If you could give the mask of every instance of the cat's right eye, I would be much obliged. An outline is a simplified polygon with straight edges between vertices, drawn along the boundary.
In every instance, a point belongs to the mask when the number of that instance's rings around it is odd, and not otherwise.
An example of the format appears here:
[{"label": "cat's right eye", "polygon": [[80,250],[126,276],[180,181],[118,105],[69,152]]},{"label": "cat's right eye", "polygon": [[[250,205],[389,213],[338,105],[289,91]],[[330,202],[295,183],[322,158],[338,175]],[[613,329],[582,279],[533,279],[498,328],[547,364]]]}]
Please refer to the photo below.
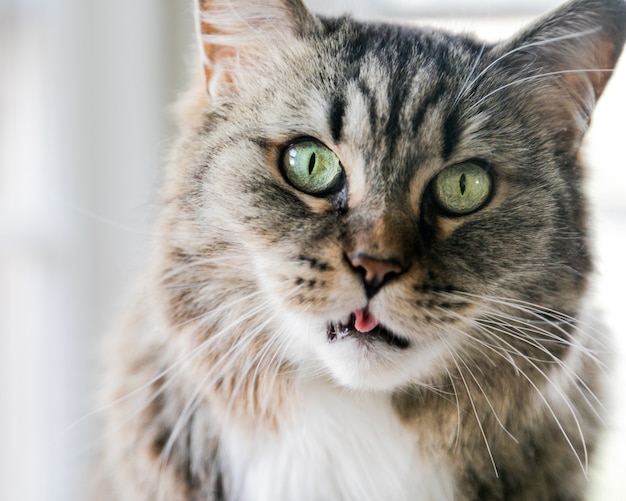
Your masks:
[{"label": "cat's right eye", "polygon": [[344,177],[344,171],[337,156],[328,148],[318,141],[311,139],[307,139],[293,143],[284,150],[282,158],[282,170],[288,182],[297,189],[308,194],[321,197],[333,193],[340,187]]}]

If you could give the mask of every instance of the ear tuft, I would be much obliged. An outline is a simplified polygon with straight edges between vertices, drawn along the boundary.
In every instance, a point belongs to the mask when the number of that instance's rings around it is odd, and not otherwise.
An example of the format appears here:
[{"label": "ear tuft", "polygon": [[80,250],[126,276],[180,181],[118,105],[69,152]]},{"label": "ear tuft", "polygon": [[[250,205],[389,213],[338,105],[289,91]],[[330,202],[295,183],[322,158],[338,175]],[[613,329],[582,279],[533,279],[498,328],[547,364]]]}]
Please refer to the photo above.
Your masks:
[{"label": "ear tuft", "polygon": [[492,64],[508,75],[512,81],[503,87],[515,85],[527,95],[526,103],[535,108],[537,117],[549,117],[554,131],[562,131],[562,140],[570,144],[573,152],[577,151],[581,141],[588,127],[593,109],[611,76],[622,51],[626,37],[626,2],[622,0],[574,0],[557,9],[513,39],[494,47],[496,60]]},{"label": "ear tuft", "polygon": [[567,86],[578,90],[585,88],[591,90],[594,103],[602,93],[622,52],[626,36],[626,2],[622,0],[574,0],[559,8],[515,39],[508,49],[519,58],[526,56],[527,61],[533,60],[533,67],[541,66],[544,70],[560,76]]},{"label": "ear tuft", "polygon": [[315,20],[299,0],[197,0],[197,22],[201,53],[205,72],[207,91],[212,98],[235,93],[243,71],[259,64],[268,64],[281,48],[287,51],[294,38],[306,30]]}]

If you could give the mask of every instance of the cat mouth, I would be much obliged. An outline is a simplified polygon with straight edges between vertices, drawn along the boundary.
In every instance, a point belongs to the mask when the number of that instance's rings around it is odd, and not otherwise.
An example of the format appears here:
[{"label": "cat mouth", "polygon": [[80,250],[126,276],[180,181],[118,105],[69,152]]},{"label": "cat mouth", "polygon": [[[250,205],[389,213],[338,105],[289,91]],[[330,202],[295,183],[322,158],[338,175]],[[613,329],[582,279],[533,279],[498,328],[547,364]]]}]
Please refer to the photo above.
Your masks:
[{"label": "cat mouth", "polygon": [[390,346],[400,349],[404,349],[408,348],[410,344],[408,340],[395,334],[384,327],[365,309],[363,310],[358,310],[351,314],[348,323],[337,323],[333,322],[327,325],[327,338],[329,343],[341,341],[349,338],[353,338],[363,342],[383,342]]}]

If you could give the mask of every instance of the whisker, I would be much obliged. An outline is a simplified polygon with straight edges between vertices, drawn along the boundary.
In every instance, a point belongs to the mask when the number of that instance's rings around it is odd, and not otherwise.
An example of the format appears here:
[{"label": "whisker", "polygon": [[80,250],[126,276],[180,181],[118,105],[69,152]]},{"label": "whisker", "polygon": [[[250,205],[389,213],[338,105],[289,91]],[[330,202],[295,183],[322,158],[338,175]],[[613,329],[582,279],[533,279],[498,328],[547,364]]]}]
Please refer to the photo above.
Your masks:
[{"label": "whisker", "polygon": [[264,291],[259,290],[242,297],[235,298],[230,302],[221,304],[215,307],[208,307],[207,311],[196,316],[188,319],[173,326],[174,328],[178,329],[187,325],[190,324],[213,317],[219,318],[219,315],[223,312],[230,312],[236,305],[247,302],[256,297],[264,295]]},{"label": "whisker", "polygon": [[[588,406],[600,421],[604,420],[596,408],[598,406],[604,410],[604,405],[587,384],[565,361],[558,358],[545,346],[540,341],[546,341],[544,338],[528,337],[526,330],[508,322],[503,322],[497,318],[524,325],[524,319],[505,314],[487,306],[488,316],[479,317],[475,322],[488,325],[492,329],[505,335],[510,336],[533,348],[549,356],[549,360],[539,359],[524,355],[526,359],[541,363],[555,363],[560,367]],[[604,364],[598,360],[594,351],[585,347],[578,341],[567,341],[540,327],[538,323],[528,324],[528,332],[532,332],[547,336],[547,342],[552,343],[559,343],[577,350],[577,352],[583,354],[589,360],[595,363],[597,367],[604,368]],[[557,326],[565,335],[570,335],[566,331]],[[593,398],[595,404],[589,401],[589,395]],[[549,325],[555,326],[552,321],[548,321]],[[524,307],[530,311],[526,302]],[[544,316],[540,318],[544,318],[543,324],[547,323]],[[505,300],[500,302],[508,304]]]},{"label": "whisker", "polygon": [[503,60],[517,53],[533,47],[546,45],[571,39],[578,38],[596,33],[600,30],[598,28],[567,34],[558,37],[526,43],[508,51],[494,60],[488,65],[468,84],[464,86],[467,92],[491,69]]},{"label": "whisker", "polygon": [[521,373],[536,391],[538,395],[544,403],[555,421],[567,443],[577,459],[586,478],[587,477],[588,467],[588,454],[585,437],[576,412],[571,404],[570,400],[557,385],[553,382],[551,378],[532,361],[527,358],[509,343],[499,338],[503,342],[511,347],[513,350],[518,351],[519,356],[525,359],[546,381],[554,389],[564,402],[573,418],[574,423],[577,429],[583,448],[584,464],[558,417],[542,392],[525,372],[521,370]]},{"label": "whisker", "polygon": [[470,111],[475,109],[481,105],[486,100],[495,94],[504,90],[512,86],[543,79],[548,79],[548,78],[565,74],[599,72],[613,72],[613,69],[578,69],[576,70],[563,70],[548,72],[546,72],[519,78],[516,80],[502,85],[483,96],[469,108]]},{"label": "whisker", "polygon": [[[196,268],[209,267],[214,267],[218,264],[221,269],[226,268],[240,271],[251,266],[249,262],[242,258],[235,257],[230,255],[226,256],[217,256],[208,258],[206,257],[199,258],[194,256],[192,262],[186,262],[175,267],[160,275],[157,282],[167,288],[184,287],[195,284],[186,279],[182,281],[180,286],[175,286],[166,283],[173,278]],[[208,278],[207,281],[199,282],[209,284]]]},{"label": "whisker", "polygon": [[[255,367],[258,368],[258,364],[262,358],[265,351],[271,347],[268,340],[266,342],[266,347],[258,353],[250,360],[248,362],[246,366],[239,371],[239,376],[236,383],[231,392],[231,396],[226,407],[226,414],[230,415],[241,388],[250,375],[251,370]],[[265,328],[267,324],[274,320],[274,317],[272,317],[261,324],[254,329],[254,334],[250,339],[257,339],[260,332]],[[254,377],[252,378],[250,391],[253,391],[254,383],[256,380],[256,372]],[[253,399],[249,401],[253,402]]]},{"label": "whisker", "polygon": [[160,468],[165,468],[166,464],[176,442],[181,433],[201,402],[201,395],[206,386],[213,386],[217,380],[221,378],[226,371],[230,371],[232,367],[237,361],[236,357],[229,356],[233,353],[239,353],[239,348],[257,337],[259,332],[273,319],[269,318],[263,325],[258,326],[239,339],[227,353],[220,358],[222,363],[216,365],[206,372],[196,386],[193,393],[187,401],[187,403],[180,413],[164,447],[161,452],[161,464]]},{"label": "whisker", "polygon": [[[183,365],[199,356],[215,344],[223,337],[234,327],[256,315],[258,312],[263,310],[264,306],[261,306],[235,321],[217,333],[213,335],[201,343],[193,350],[170,365],[141,385],[125,394],[85,414],[73,422],[65,429],[53,440],[53,444],[56,444],[75,428],[84,422],[93,417],[103,413],[112,408],[138,396],[161,380],[173,374],[176,369],[180,371]],[[154,399],[158,397],[158,393],[153,395],[145,401],[143,407],[136,411],[137,415],[151,403]],[[241,302],[261,294],[257,292],[244,298],[239,299],[230,305]],[[164,385],[170,384],[171,378],[160,385],[162,389],[159,391],[164,391]],[[226,304],[223,309],[228,309]]]},{"label": "whisker", "polygon": [[499,474],[492,451],[490,446],[480,418],[472,395],[466,380],[455,356],[455,352],[457,355],[459,354],[444,341],[445,344],[456,367],[467,393],[469,401],[473,411],[479,429],[486,447],[496,477],[499,478]]},{"label": "whisker", "polygon": [[481,392],[495,419],[498,424],[505,433],[517,444],[519,444],[519,440],[508,430],[502,422],[497,413],[486,393],[482,386],[471,370],[469,368],[464,360],[460,359],[461,362],[468,371],[468,372]]},{"label": "whisker", "polygon": [[[526,379],[544,404],[576,458],[585,476],[587,477],[588,467],[588,451],[583,431],[576,411],[562,389],[555,384],[551,377],[547,374],[529,357],[512,344],[495,333],[499,332],[506,336],[511,336],[516,339],[520,336],[505,329],[506,324],[500,324],[499,326],[489,325],[489,328],[481,324],[479,320],[471,320],[453,311],[447,311],[448,314],[456,315],[460,319],[472,324],[482,333],[491,339],[508,346],[508,352],[518,356],[537,372],[555,392],[564,403],[573,419],[574,424],[582,443],[583,457],[581,458],[578,453],[563,425],[545,396],[534,381],[514,363],[513,368]],[[482,341],[469,333],[461,329],[454,329],[493,352],[497,354],[510,363],[510,359],[491,345]],[[589,401],[578,385],[574,384],[585,400],[591,410],[601,419],[594,407]],[[559,366],[569,375],[569,367],[560,360]],[[522,336],[520,341],[532,344],[530,340]]]},{"label": "whisker", "polygon": [[590,402],[586,393],[582,390],[586,389],[602,409],[605,409],[603,405],[594,393],[589,389],[587,385],[578,374],[569,367],[564,361],[559,359],[539,344],[534,344],[527,338],[512,333],[506,329],[504,325],[498,326],[492,323],[486,331],[491,332],[495,331],[513,338],[537,348],[541,350],[552,358],[552,360],[544,360],[524,355],[525,360],[540,363],[555,363],[563,371],[569,380],[591,410],[599,420],[603,421],[602,417],[596,409],[596,406]]},{"label": "whisker", "polygon": [[457,432],[455,442],[455,448],[458,447],[459,440],[461,433],[461,410],[459,398],[458,393],[454,379],[448,368],[446,370],[449,379],[452,385],[454,394],[457,411]]},{"label": "whisker", "polygon": [[[271,358],[266,362],[266,366],[274,369],[269,387],[273,388],[277,379],[282,367],[284,350],[287,343],[287,338],[284,333],[286,328],[287,322],[285,321],[274,333],[269,340],[267,340],[265,348],[261,353],[253,375],[253,380],[258,379],[258,373],[266,358],[271,354]],[[265,416],[272,392],[267,392],[261,407],[262,415]]]},{"label": "whisker", "polygon": [[472,83],[469,83],[476,70],[481,59],[484,53],[486,47],[486,43],[483,43],[480,50],[478,55],[475,60],[467,76],[462,85],[460,90],[455,97],[452,103],[451,109],[455,109],[459,102],[465,95]]}]

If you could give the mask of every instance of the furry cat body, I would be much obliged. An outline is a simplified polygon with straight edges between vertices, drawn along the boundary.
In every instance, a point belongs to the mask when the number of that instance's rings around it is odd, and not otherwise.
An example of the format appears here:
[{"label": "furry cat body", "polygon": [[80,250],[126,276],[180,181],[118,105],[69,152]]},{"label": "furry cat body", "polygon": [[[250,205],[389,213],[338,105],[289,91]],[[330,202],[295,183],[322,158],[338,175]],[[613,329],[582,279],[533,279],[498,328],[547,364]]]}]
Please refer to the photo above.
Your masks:
[{"label": "furry cat body", "polygon": [[[492,46],[467,37],[411,27],[314,17],[298,0],[205,0],[198,4],[204,72],[202,82],[182,103],[181,135],[169,165],[154,257],[122,327],[113,338],[106,425],[98,494],[103,499],[134,500],[383,500],[584,500],[587,467],[602,423],[602,369],[607,340],[596,326],[586,297],[591,269],[579,148],[595,105],[621,52],[626,31],[626,4],[620,0],[575,0],[510,40]],[[307,171],[291,171],[304,150],[311,152]],[[450,187],[463,195],[478,189],[479,199],[468,207]],[[317,180],[318,167],[337,170],[331,182]]]}]

